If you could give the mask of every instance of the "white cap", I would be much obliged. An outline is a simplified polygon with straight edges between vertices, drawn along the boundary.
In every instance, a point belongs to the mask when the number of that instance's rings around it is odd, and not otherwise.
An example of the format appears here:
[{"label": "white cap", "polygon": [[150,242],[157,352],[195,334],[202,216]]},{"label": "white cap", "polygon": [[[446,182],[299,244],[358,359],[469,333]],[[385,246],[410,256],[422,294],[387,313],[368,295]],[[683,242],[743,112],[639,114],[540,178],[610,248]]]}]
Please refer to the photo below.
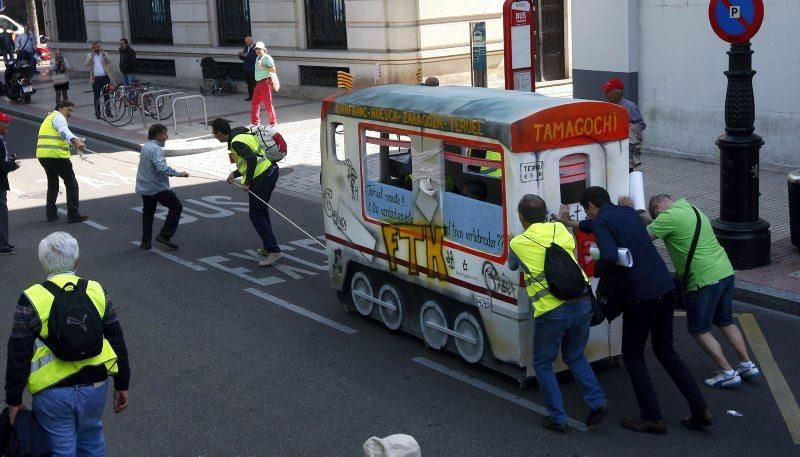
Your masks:
[{"label": "white cap", "polygon": [[254,47],[256,49],[266,49],[265,45],[263,42],[259,41],[258,43],[257,41]]},{"label": "white cap", "polygon": [[421,451],[417,442],[412,436],[404,434],[394,434],[382,439],[374,436],[368,439],[363,445],[363,449],[366,457],[421,457]]}]

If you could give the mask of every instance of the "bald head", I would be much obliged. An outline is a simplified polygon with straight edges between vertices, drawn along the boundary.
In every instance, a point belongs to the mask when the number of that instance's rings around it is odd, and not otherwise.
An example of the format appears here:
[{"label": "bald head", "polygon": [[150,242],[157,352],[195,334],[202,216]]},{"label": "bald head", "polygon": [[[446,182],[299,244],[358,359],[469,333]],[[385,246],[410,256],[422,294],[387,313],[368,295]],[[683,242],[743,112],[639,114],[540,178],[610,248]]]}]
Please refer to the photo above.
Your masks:
[{"label": "bald head", "polygon": [[648,208],[650,214],[652,219],[656,219],[660,212],[664,211],[668,209],[673,205],[674,201],[669,195],[665,194],[659,194],[651,197],[649,201]]},{"label": "bald head", "polygon": [[253,38],[250,36],[246,36],[244,40],[245,45],[247,46],[251,46],[253,43]]},{"label": "bald head", "polygon": [[526,229],[531,225],[537,223],[542,223],[546,221],[547,213],[546,204],[542,198],[534,194],[525,194],[520,200],[518,204],[518,210],[520,221]]}]

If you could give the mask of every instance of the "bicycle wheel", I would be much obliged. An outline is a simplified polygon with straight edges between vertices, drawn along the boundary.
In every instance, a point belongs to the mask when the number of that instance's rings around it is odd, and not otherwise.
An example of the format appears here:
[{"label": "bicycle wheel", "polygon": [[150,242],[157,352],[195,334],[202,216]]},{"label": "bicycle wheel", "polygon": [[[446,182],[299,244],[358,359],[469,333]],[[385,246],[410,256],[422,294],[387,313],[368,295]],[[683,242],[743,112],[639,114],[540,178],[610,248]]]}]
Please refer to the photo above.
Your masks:
[{"label": "bicycle wheel", "polygon": [[126,98],[120,97],[115,99],[111,99],[105,102],[101,114],[106,122],[113,126],[120,127],[126,125],[131,121],[133,113]]},{"label": "bicycle wheel", "polygon": [[169,101],[166,97],[158,99],[157,107],[156,104],[156,96],[151,97],[149,96],[144,99],[143,105],[146,113],[153,118],[164,120],[170,118],[172,114],[171,98]]}]

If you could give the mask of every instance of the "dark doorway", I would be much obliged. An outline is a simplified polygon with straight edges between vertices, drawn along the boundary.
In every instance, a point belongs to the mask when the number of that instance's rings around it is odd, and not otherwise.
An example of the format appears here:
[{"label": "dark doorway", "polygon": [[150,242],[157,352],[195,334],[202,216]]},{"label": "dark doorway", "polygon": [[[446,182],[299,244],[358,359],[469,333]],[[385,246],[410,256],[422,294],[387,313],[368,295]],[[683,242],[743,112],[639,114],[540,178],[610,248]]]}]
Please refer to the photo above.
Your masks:
[{"label": "dark doorway", "polygon": [[55,3],[56,15],[56,21],[58,33],[58,42],[74,42],[85,43],[87,39],[84,12],[83,0],[62,0]]},{"label": "dark doorway", "polygon": [[345,0],[305,0],[307,43],[308,48],[325,49],[347,49],[347,45],[345,11]]},{"label": "dark doorway", "polygon": [[536,17],[539,24],[538,31],[538,56],[540,60],[537,72],[537,80],[542,81],[557,80],[566,78],[565,45],[565,13],[564,0],[537,0],[538,6],[538,13]]},{"label": "dark doorway", "polygon": [[251,35],[251,28],[249,0],[216,0],[219,43],[220,46],[243,46],[245,36]]}]

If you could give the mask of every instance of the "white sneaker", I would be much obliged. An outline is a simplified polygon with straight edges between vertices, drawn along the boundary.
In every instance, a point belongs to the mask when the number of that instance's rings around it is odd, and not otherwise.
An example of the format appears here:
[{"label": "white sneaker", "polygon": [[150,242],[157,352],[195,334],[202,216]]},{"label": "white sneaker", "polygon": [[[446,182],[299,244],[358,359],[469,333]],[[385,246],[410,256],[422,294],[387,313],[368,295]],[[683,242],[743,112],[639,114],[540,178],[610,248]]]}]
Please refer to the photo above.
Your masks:
[{"label": "white sneaker", "polygon": [[268,266],[272,264],[278,260],[283,256],[282,252],[270,252],[266,257],[266,258],[260,261],[259,262],[259,266]]},{"label": "white sneaker", "polygon": [[741,384],[742,381],[736,370],[729,371],[731,372],[722,371],[718,372],[714,378],[710,378],[705,380],[705,384],[709,386],[709,387],[720,388],[732,387]]},{"label": "white sneaker", "polygon": [[754,362],[750,361],[746,362],[742,362],[736,367],[736,371],[739,376],[743,379],[755,378],[761,375],[760,371]]}]

